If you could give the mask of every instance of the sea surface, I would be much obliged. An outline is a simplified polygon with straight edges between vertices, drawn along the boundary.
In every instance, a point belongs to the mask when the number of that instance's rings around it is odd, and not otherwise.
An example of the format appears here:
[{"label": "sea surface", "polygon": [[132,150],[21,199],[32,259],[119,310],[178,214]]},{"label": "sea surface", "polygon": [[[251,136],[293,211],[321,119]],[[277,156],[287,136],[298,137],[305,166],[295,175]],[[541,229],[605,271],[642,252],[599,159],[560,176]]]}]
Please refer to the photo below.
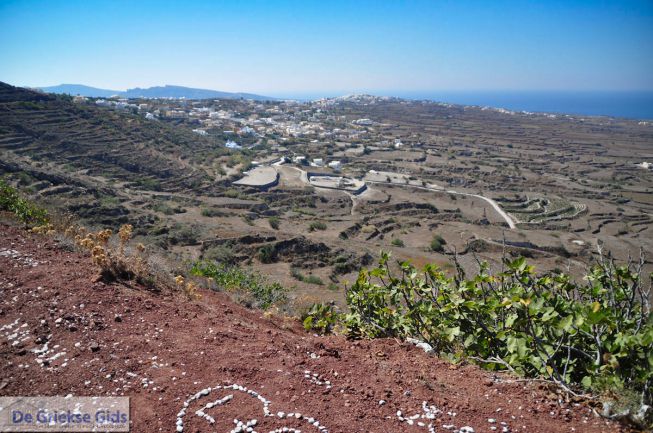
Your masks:
[{"label": "sea surface", "polygon": [[653,119],[653,92],[629,92],[442,92],[438,93],[414,92],[399,92],[397,96],[408,99],[431,100],[455,104],[484,106],[519,111],[571,114],[574,115],[609,116],[636,119]]},{"label": "sea surface", "polygon": [[[502,108],[514,111],[521,111],[591,116],[607,116],[634,119],[653,120],[653,91],[596,91],[590,92],[532,91],[397,91],[363,91],[357,93],[367,93],[379,96],[393,96],[407,99],[420,100],[427,100],[464,105],[486,106],[496,108]],[[297,95],[276,95],[276,96],[303,100],[318,99],[324,97],[342,96],[345,92],[338,94],[328,93],[322,94],[316,93]]]}]

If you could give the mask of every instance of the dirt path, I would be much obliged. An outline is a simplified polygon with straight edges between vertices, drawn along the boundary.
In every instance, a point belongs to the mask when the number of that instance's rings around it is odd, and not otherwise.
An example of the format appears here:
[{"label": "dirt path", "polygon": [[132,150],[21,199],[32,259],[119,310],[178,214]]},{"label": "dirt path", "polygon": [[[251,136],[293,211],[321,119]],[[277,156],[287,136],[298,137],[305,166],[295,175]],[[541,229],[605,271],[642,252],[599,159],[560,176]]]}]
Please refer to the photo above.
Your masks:
[{"label": "dirt path", "polygon": [[[255,431],[265,433],[286,427],[307,433],[340,432],[345,433],[428,432],[429,423],[440,433],[470,427],[476,432],[619,432],[619,427],[593,415],[588,406],[566,402],[552,391],[502,376],[494,376],[473,366],[455,366],[426,354],[414,346],[392,340],[350,341],[338,336],[320,337],[305,333],[295,321],[272,317],[235,305],[224,294],[202,291],[203,299],[191,303],[176,295],[157,295],[127,284],[106,284],[97,281],[97,274],[87,257],[59,249],[51,240],[23,232],[15,227],[0,224],[0,395],[123,395],[131,397],[132,433],[176,432],[179,424],[186,433],[226,433],[234,429],[233,420],[257,420]],[[215,425],[194,414],[202,405],[232,394],[230,402],[209,411]],[[202,397],[192,402],[185,416],[177,417],[188,397],[211,387],[210,397]],[[214,388],[235,384],[244,388]],[[261,400],[243,389],[261,394]]]},{"label": "dirt path", "polygon": [[485,201],[490,204],[497,213],[505,220],[508,225],[510,229],[515,229],[516,225],[512,218],[500,207],[496,201],[487,197],[481,195],[475,194],[464,193],[451,190],[445,191],[448,193],[462,195],[476,197],[481,199]]},{"label": "dirt path", "polygon": [[401,186],[409,188],[414,188],[433,192],[467,196],[475,197],[483,200],[490,204],[499,215],[506,222],[510,229],[515,229],[516,225],[512,218],[492,199],[481,195],[461,192],[453,190],[446,190],[438,188],[428,187],[409,184],[408,185],[396,182],[388,182],[374,181],[366,180],[367,183],[383,184],[395,186]]}]

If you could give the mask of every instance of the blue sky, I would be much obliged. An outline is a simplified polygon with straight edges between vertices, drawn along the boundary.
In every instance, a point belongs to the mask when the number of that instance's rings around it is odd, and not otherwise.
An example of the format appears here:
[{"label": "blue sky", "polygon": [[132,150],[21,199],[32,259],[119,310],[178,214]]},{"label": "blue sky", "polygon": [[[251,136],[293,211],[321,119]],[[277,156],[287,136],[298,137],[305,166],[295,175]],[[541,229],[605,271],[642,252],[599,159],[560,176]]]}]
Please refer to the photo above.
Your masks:
[{"label": "blue sky", "polygon": [[278,95],[288,94],[343,93],[355,91],[387,92],[482,90],[653,90],[653,1],[464,1],[226,1],[113,1],[0,0],[0,81],[33,87],[73,82],[117,90],[167,84]]}]

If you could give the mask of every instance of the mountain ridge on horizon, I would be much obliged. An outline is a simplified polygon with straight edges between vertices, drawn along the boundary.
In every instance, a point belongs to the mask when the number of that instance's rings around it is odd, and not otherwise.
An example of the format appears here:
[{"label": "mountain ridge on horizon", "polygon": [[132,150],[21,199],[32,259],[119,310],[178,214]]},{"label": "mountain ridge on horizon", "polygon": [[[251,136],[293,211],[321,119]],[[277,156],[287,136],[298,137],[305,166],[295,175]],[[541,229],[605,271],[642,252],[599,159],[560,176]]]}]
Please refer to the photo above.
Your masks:
[{"label": "mountain ridge on horizon", "polygon": [[129,98],[174,98],[197,99],[208,99],[212,98],[231,99],[276,100],[276,98],[244,92],[225,92],[216,90],[186,87],[174,85],[154,86],[147,88],[142,88],[136,87],[122,91],[98,88],[79,84],[61,84],[53,86],[47,86],[37,87],[35,88],[48,93],[67,94],[76,96],[95,97],[104,97],[119,96]]}]

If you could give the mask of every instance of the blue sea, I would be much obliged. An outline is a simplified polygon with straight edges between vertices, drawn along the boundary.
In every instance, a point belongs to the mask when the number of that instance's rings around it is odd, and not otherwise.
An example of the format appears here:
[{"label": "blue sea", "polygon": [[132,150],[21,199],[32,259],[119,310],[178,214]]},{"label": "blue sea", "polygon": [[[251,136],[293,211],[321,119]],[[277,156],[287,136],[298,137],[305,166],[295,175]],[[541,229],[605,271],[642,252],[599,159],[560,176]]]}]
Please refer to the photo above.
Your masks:
[{"label": "blue sea", "polygon": [[[591,116],[608,116],[635,119],[653,119],[653,91],[613,91],[597,92],[525,91],[431,91],[413,92],[399,91],[395,92],[389,91],[378,92],[370,91],[358,93],[368,93],[380,96],[393,96],[407,99],[420,100],[429,100],[454,104],[484,106],[519,111],[554,113]],[[341,96],[336,94],[316,94],[294,95],[295,99],[317,99],[323,97]]]},{"label": "blue sea", "polygon": [[509,109],[515,111],[522,111],[571,114],[576,115],[609,116],[636,119],[653,119],[653,92],[629,92],[444,92],[438,93],[414,92],[405,92],[396,96],[408,99],[425,99],[456,104],[486,106]]}]

